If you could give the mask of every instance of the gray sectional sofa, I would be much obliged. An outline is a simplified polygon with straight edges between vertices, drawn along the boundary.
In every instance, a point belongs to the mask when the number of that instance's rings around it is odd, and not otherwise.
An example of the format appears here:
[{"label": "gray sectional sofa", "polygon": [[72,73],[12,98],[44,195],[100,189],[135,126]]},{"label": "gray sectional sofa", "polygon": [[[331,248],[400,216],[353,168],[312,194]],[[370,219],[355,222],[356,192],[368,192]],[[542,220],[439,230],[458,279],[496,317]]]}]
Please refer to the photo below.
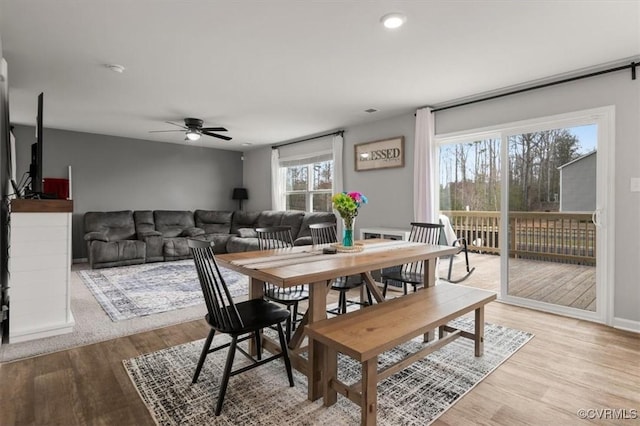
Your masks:
[{"label": "gray sectional sofa", "polygon": [[290,226],[295,245],[311,245],[310,224],[325,222],[336,222],[336,216],[330,212],[272,211],[268,210],[257,212],[196,210],[195,212],[175,210],[152,210],[128,211],[88,212],[84,214],[84,227],[89,263],[92,268],[98,268],[183,259],[191,257],[186,239],[196,238],[214,242],[215,253],[237,252],[258,250],[258,242],[255,228],[274,226]]}]

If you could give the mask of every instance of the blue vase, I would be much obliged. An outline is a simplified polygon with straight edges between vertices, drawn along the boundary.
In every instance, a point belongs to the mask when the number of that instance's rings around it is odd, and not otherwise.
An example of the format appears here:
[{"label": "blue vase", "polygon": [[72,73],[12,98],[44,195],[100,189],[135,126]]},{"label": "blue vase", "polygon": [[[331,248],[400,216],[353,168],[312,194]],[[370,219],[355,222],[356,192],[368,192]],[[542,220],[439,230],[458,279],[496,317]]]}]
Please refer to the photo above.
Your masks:
[{"label": "blue vase", "polygon": [[351,218],[343,219],[343,234],[342,245],[345,247],[352,247],[354,243],[353,234],[354,228],[355,218]]}]

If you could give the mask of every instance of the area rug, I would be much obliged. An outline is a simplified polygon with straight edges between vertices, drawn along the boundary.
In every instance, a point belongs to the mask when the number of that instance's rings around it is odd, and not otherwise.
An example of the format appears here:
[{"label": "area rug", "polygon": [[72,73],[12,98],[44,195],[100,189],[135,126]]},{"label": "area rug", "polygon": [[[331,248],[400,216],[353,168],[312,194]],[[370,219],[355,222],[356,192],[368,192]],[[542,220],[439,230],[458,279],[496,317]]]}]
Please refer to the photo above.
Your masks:
[{"label": "area rug", "polygon": [[[306,377],[294,370],[295,387],[289,388],[283,363],[279,360],[231,378],[228,387],[221,416],[215,418],[214,409],[226,354],[223,349],[208,356],[197,384],[191,385],[191,379],[204,341],[196,341],[123,361],[125,368],[156,423],[160,425],[281,425],[285,424],[306,425],[356,425],[360,423],[360,408],[339,394],[337,404],[331,407],[324,407],[321,400],[312,403],[306,399],[307,382]],[[378,384],[378,424],[426,425],[432,422],[531,339],[533,334],[487,323],[485,330],[484,356],[475,358],[472,340],[460,338],[454,341]],[[360,379],[360,365],[350,358],[339,356],[339,377],[347,383],[353,383]],[[378,364],[385,365],[422,346],[419,338],[381,355]],[[462,318],[457,320],[454,326],[473,331],[473,320]],[[236,355],[234,369],[246,362],[244,357]],[[216,343],[223,342],[226,336],[216,336]]]},{"label": "area rug", "polygon": [[[156,263],[92,270],[78,271],[80,276],[112,321],[117,321],[164,312],[196,305],[204,302],[199,282],[193,260],[184,260],[180,261]],[[229,269],[221,268],[221,272],[233,297],[240,296],[248,293],[247,277]]]}]

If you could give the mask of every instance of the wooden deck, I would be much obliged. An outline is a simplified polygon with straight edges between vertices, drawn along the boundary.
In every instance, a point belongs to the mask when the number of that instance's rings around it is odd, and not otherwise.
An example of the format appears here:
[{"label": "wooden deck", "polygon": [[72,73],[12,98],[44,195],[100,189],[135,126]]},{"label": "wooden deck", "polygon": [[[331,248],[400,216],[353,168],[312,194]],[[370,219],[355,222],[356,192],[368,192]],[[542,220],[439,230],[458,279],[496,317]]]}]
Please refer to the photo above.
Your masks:
[{"label": "wooden deck", "polygon": [[[534,260],[516,259],[511,258],[509,262],[509,295],[565,306],[591,311],[595,311],[596,303],[595,276],[596,268],[591,266],[566,264]],[[460,284],[500,292],[500,259],[498,255],[470,253],[470,265],[477,268],[468,279]],[[454,262],[453,279],[464,274],[464,258],[459,254]],[[441,261],[439,272],[440,276],[446,276],[449,261]]]}]

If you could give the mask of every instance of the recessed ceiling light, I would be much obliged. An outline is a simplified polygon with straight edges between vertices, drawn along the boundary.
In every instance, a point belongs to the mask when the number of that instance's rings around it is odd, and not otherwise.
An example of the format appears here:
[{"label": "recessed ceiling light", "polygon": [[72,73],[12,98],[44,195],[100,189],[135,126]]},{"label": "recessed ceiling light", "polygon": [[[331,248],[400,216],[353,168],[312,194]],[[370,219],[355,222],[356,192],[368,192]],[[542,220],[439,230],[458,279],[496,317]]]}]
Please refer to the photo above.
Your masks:
[{"label": "recessed ceiling light", "polygon": [[407,19],[406,15],[401,13],[395,12],[393,13],[389,13],[383,16],[380,21],[385,27],[389,29],[393,29],[401,27],[405,23]]},{"label": "recessed ceiling light", "polygon": [[374,108],[370,108],[363,111],[369,113],[374,113],[378,111],[378,110]]},{"label": "recessed ceiling light", "polygon": [[121,65],[117,64],[106,64],[105,67],[106,67],[112,71],[114,72],[121,73],[125,70],[125,67]]}]

